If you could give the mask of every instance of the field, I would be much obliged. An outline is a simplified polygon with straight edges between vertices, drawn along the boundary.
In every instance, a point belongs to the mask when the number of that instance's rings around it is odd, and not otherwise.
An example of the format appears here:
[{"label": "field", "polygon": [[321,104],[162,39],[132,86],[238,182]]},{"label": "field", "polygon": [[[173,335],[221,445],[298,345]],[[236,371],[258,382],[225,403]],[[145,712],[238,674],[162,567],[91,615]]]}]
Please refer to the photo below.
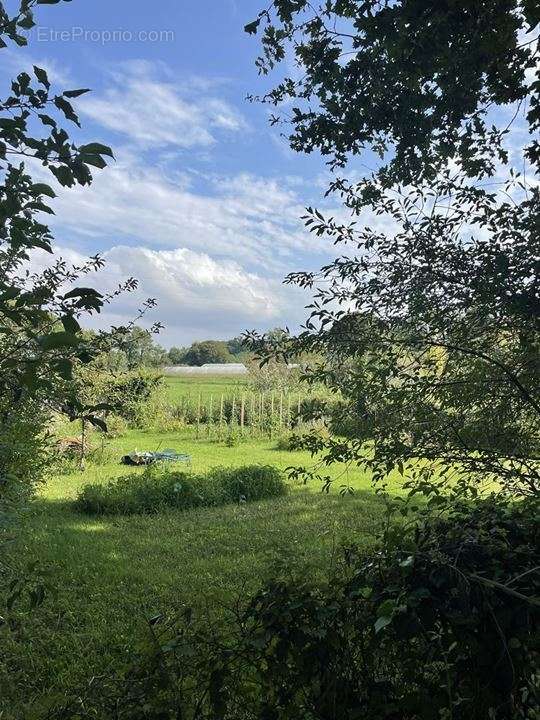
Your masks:
[{"label": "field", "polygon": [[[19,539],[19,557],[22,563],[36,562],[48,588],[45,604],[32,615],[25,626],[30,642],[16,644],[11,650],[10,668],[0,680],[3,697],[13,705],[18,681],[25,686],[26,701],[32,703],[52,691],[73,691],[91,677],[116,663],[146,630],[146,618],[161,612],[173,614],[186,604],[218,615],[279,568],[316,577],[331,568],[336,548],[344,541],[353,541],[367,547],[371,544],[382,514],[382,504],[370,488],[370,479],[358,470],[348,472],[337,466],[330,471],[337,482],[329,495],[321,493],[321,487],[291,485],[288,497],[245,505],[147,516],[92,518],[76,514],[70,505],[79,488],[87,482],[103,482],[127,472],[118,459],[128,451],[171,447],[191,455],[194,472],[218,465],[233,466],[258,463],[275,465],[284,470],[291,465],[311,465],[314,460],[306,453],[277,451],[275,439],[247,439],[235,447],[195,436],[194,428],[175,433],[131,431],[108,445],[106,465],[89,464],[84,472],[73,471],[51,477],[41,490]],[[355,489],[354,495],[340,495],[339,488],[345,482]],[[196,383],[183,381],[172,387],[188,385],[200,393]]]},{"label": "field", "polygon": [[222,394],[227,395],[240,394],[246,386],[247,381],[245,376],[229,376],[209,375],[207,376],[169,376],[165,378],[167,391],[167,395],[171,402],[178,402],[183,398],[197,399],[200,395],[204,401],[211,396],[218,397]]}]

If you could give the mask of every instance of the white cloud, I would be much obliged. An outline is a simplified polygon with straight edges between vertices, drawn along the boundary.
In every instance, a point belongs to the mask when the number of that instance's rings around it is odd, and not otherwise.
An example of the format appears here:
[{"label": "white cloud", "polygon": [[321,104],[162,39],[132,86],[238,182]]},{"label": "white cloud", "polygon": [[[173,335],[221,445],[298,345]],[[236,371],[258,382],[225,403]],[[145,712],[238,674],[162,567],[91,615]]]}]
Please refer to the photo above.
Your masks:
[{"label": "white cloud", "polygon": [[328,242],[305,233],[300,217],[305,212],[296,189],[269,179],[262,179],[246,173],[228,177],[193,178],[204,183],[204,191],[194,190],[189,184],[189,175],[167,176],[158,168],[144,166],[128,155],[123,155],[124,159],[97,175],[91,188],[75,188],[69,191],[59,190],[59,198],[53,203],[58,219],[51,219],[60,241],[64,243],[73,233],[110,243],[139,243],[152,248],[164,249],[182,247],[198,252],[208,252],[214,257],[236,260],[246,267],[256,269],[264,267],[265,273],[281,276],[289,271],[299,269],[299,254],[308,253],[318,262],[328,249]]},{"label": "white cloud", "polygon": [[[103,254],[105,268],[85,282],[105,293],[110,292],[130,276],[135,276],[139,282],[139,290],[121,295],[100,315],[89,319],[90,326],[101,327],[126,323],[135,316],[145,298],[154,297],[158,299],[158,308],[145,318],[147,325],[158,320],[166,325],[162,340],[166,344],[185,344],[197,339],[234,336],[246,329],[256,328],[263,330],[278,324],[299,323],[302,317],[302,297],[298,291],[282,286],[279,282],[248,272],[234,261],[216,261],[205,253],[197,253],[185,248],[157,251],[142,247],[115,246]],[[70,263],[81,265],[85,261],[83,256],[69,248],[58,248],[58,254]],[[36,271],[50,264],[50,256],[40,251],[32,258],[32,269]]]},{"label": "white cloud", "polygon": [[83,98],[78,105],[79,110],[106,128],[124,135],[144,147],[153,148],[171,147],[182,148],[206,147],[215,144],[217,131],[234,132],[248,129],[245,120],[234,108],[221,99],[208,94],[212,90],[207,84],[189,83],[181,85],[169,78],[169,71],[161,65],[155,65],[142,61],[122,64],[108,76],[108,85],[104,92]]}]

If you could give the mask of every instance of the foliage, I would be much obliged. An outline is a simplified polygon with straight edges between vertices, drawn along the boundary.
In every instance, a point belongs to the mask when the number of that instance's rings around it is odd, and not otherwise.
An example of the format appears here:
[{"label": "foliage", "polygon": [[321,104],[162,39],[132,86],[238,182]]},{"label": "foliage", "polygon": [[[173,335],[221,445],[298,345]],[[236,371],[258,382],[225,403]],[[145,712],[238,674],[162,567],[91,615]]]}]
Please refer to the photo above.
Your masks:
[{"label": "foliage", "polygon": [[256,392],[281,392],[286,393],[297,392],[301,389],[300,374],[300,370],[296,367],[291,367],[285,362],[279,362],[273,359],[270,360],[262,366],[258,359],[254,358],[247,363],[249,373],[248,380],[250,387]]},{"label": "foliage", "polygon": [[153,337],[155,333],[154,329],[148,330],[135,325],[118,334],[117,341],[117,345],[113,354],[117,356],[115,360],[121,364],[122,369],[131,371],[141,368],[158,368],[166,364],[167,354],[165,350],[154,341]]},{"label": "foliage", "polygon": [[125,718],[162,717],[213,718],[341,720],[362,717],[385,720],[394,718],[476,720],[538,717],[538,595],[540,577],[536,563],[540,528],[537,504],[526,502],[513,506],[491,501],[471,509],[466,503],[456,503],[451,515],[392,529],[396,543],[367,558],[350,547],[344,554],[342,567],[321,587],[300,578],[284,578],[271,581],[238,609],[231,610],[234,621],[226,633],[185,611],[177,626],[156,615],[150,622],[148,646],[124,677],[120,691],[112,685],[98,690],[104,712],[121,702]]},{"label": "foliage", "polygon": [[[0,421],[0,433],[14,445],[13,457],[26,454],[28,462],[20,461],[14,470],[4,454],[0,479],[0,503],[4,503],[14,475],[24,483],[23,472],[28,471],[26,479],[28,490],[32,487],[45,450],[38,442],[43,436],[43,408],[57,409],[70,398],[63,392],[72,379],[74,363],[87,363],[108,342],[109,334],[101,333],[91,339],[82,332],[80,321],[86,315],[98,313],[121,292],[134,290],[137,282],[132,278],[106,296],[82,282],[86,276],[102,267],[104,262],[97,255],[80,266],[71,267],[62,260],[54,257],[50,229],[42,222],[43,214],[54,214],[49,202],[56,197],[54,189],[44,182],[35,182],[26,169],[25,162],[39,163],[63,187],[91,185],[93,168],[103,169],[113,155],[111,149],[100,143],[75,144],[64,127],[67,122],[80,128],[79,120],[71,101],[86,93],[87,89],[75,89],[56,94],[44,69],[34,66],[32,76],[22,71],[12,83],[10,94],[0,101],[0,397],[9,409],[9,418],[4,407]],[[54,4],[56,0],[22,0],[13,16],[0,4],[0,51],[11,41],[18,45],[26,45],[25,31],[35,26],[33,12],[37,4]],[[30,256],[36,250],[50,255],[50,266],[41,272],[32,272],[29,266]],[[94,421],[93,408],[78,407],[76,415]],[[28,411],[32,406],[37,414],[35,426],[28,422]],[[154,305],[152,300],[144,304],[143,310]]]},{"label": "foliage", "polygon": [[249,356],[243,337],[237,337],[227,341],[210,340],[193,343],[189,348],[171,347],[167,354],[168,361],[173,365],[178,365],[199,366],[208,363],[244,362]]},{"label": "foliage", "polygon": [[9,398],[0,398],[0,527],[3,520],[3,513],[20,505],[31,496],[40,482],[46,469],[50,467],[53,459],[51,444],[46,431],[48,416],[41,403],[39,398],[26,398],[13,407]]},{"label": "foliage", "polygon": [[193,343],[184,356],[183,362],[188,365],[197,366],[201,366],[205,364],[214,364],[234,362],[234,359],[229,350],[225,341],[208,340],[207,341],[197,342]]},{"label": "foliage", "polygon": [[111,412],[123,418],[134,426],[139,426],[144,415],[146,407],[163,386],[162,376],[151,370],[141,368],[135,371],[123,373],[116,375],[106,375],[102,378],[103,386],[103,398],[111,408]]},{"label": "foliage", "polygon": [[294,451],[309,450],[314,443],[316,447],[322,441],[328,441],[330,436],[327,428],[323,424],[310,427],[305,427],[297,429],[278,439],[277,446],[278,450]]},{"label": "foliage", "polygon": [[149,467],[141,474],[132,474],[111,482],[105,485],[86,485],[79,494],[74,507],[81,512],[93,514],[121,514],[156,513],[168,508],[184,510],[199,507],[210,507],[231,502],[248,502],[283,495],[287,490],[279,470],[272,466],[262,466],[255,465],[236,468],[215,468],[201,476],[177,470]]},{"label": "foliage", "polygon": [[[540,21],[537,5],[529,0],[510,0],[506,2],[469,0],[442,5],[436,0],[414,0],[390,2],[375,0],[329,0],[317,6],[306,0],[276,0],[244,29],[249,33],[261,32],[263,53],[256,64],[265,75],[286,59],[303,69],[296,77],[287,77],[262,99],[266,102],[292,110],[284,120],[293,126],[289,140],[293,149],[304,152],[321,151],[336,166],[343,166],[349,156],[370,148],[387,161],[378,174],[391,184],[409,184],[432,177],[452,161],[470,177],[493,175],[495,157],[507,156],[501,145],[507,127],[489,127],[488,108],[526,102],[535,83],[537,94],[539,78],[535,73],[537,46],[534,31]],[[535,99],[525,109],[531,132],[539,128],[540,108]],[[531,142],[526,153],[533,165],[538,158],[538,141]],[[282,118],[272,117],[274,125]]]},{"label": "foliage", "polygon": [[170,364],[174,366],[177,365],[182,365],[184,362],[185,355],[188,349],[174,346],[170,348],[167,354],[167,359]]},{"label": "foliage", "polygon": [[[196,437],[193,428],[184,428],[181,433],[167,434],[129,430],[125,437],[108,440],[109,465],[97,466],[89,457],[85,471],[59,475],[53,469],[21,526],[17,528],[10,556],[19,558],[21,568],[39,557],[41,566],[48,569],[48,584],[44,604],[25,619],[25,635],[13,634],[0,626],[0,711],[9,720],[55,717],[51,707],[72,697],[76,712],[107,720],[115,713],[101,712],[97,689],[131,663],[145,632],[146,619],[161,612],[175,616],[184,605],[211,616],[213,624],[226,630],[231,618],[227,608],[253,594],[284,560],[290,572],[306,573],[314,583],[325,576],[340,543],[355,541],[370,549],[383,517],[384,505],[369,489],[369,478],[357,471],[350,476],[356,494],[342,499],[338,493],[321,494],[319,485],[291,485],[288,495],[264,501],[147,515],[97,516],[73,512],[72,500],[85,483],[100,483],[132,471],[119,464],[120,457],[137,447],[140,451],[171,447],[193,455],[193,472],[199,476],[213,466],[251,465],[255,463],[276,465],[286,477],[286,468],[294,463],[310,463],[309,454],[277,452],[268,440],[248,440],[231,450],[223,444]],[[92,442],[99,452],[101,433],[94,431]],[[338,476],[344,469],[336,464],[329,472]]]},{"label": "foliage", "polygon": [[338,459],[362,463],[382,482],[393,468],[407,472],[407,480],[419,488],[444,476],[477,483],[497,481],[509,493],[536,495],[540,477],[540,348],[538,342],[539,291],[538,280],[540,189],[528,176],[539,169],[538,143],[526,138],[538,129],[540,80],[533,67],[538,59],[537,12],[529,2],[445,4],[419,1],[389,3],[331,0],[318,9],[310,3],[277,0],[246,28],[250,33],[264,27],[262,69],[265,73],[290,52],[302,66],[301,80],[286,80],[264,98],[271,103],[293,102],[291,146],[306,153],[318,148],[340,169],[352,155],[371,150],[382,159],[375,170],[352,181],[333,174],[328,191],[338,196],[352,219],[329,216],[309,207],[305,220],[310,231],[342,247],[344,253],[317,272],[292,273],[287,280],[309,290],[314,297],[304,331],[296,338],[284,337],[278,349],[273,338],[251,337],[251,347],[264,358],[285,358],[309,351],[324,352],[328,362],[304,373],[343,397],[331,425],[346,432],[347,438],[326,442],[326,463]]}]

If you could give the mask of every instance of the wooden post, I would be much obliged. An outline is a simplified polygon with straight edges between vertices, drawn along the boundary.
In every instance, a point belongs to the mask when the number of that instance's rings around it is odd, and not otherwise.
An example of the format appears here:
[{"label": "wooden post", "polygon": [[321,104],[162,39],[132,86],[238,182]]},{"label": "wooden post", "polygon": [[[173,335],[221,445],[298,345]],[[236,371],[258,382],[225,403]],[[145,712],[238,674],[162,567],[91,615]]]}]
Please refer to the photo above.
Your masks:
[{"label": "wooden post", "polygon": [[209,437],[211,433],[213,424],[213,395],[211,395],[210,398],[209,407],[209,411],[207,421],[207,433]]},{"label": "wooden post", "polygon": [[197,418],[196,416],[197,429],[196,433],[197,439],[199,438],[200,430],[200,425],[201,403],[201,394],[200,392],[198,396],[197,409]]},{"label": "wooden post", "polygon": [[253,393],[251,393],[250,398],[250,410],[249,419],[250,435],[253,436],[254,428],[255,401],[255,397]]},{"label": "wooden post", "polygon": [[287,429],[291,429],[291,397],[290,392],[287,397],[287,421],[286,426],[287,424]]},{"label": "wooden post", "polygon": [[224,397],[222,393],[221,395],[220,408],[219,429],[219,439],[223,438],[222,437],[223,426],[224,416]]},{"label": "wooden post", "polygon": [[245,397],[243,394],[241,397],[240,424],[241,432],[242,436],[244,433],[245,411]]},{"label": "wooden post", "polygon": [[231,434],[233,430],[233,425],[235,420],[236,404],[236,397],[237,396],[233,395],[232,405],[231,408],[230,426],[230,430]]},{"label": "wooden post", "polygon": [[281,391],[280,396],[279,415],[279,419],[280,431],[282,430],[283,426],[283,391]]},{"label": "wooden post", "polygon": [[271,439],[273,435],[274,410],[275,402],[274,391],[272,391],[271,396],[270,418],[269,431],[269,435]]}]

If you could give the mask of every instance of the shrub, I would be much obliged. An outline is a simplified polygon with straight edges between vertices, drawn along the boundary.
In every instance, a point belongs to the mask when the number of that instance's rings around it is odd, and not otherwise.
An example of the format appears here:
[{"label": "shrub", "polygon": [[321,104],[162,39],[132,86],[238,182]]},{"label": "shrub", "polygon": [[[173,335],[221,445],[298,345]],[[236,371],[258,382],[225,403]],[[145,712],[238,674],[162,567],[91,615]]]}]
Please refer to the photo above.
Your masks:
[{"label": "shrub", "polygon": [[235,468],[228,468],[220,467],[210,470],[206,476],[219,482],[229,500],[234,501],[244,500],[248,502],[286,494],[286,486],[278,469],[269,465],[254,465]]},{"label": "shrub", "polygon": [[8,397],[0,397],[0,523],[4,511],[23,505],[34,493],[38,485],[43,479],[45,473],[52,465],[54,456],[49,435],[46,430],[47,424],[47,415],[39,400],[24,398],[17,402]]},{"label": "shrub", "polygon": [[113,438],[119,438],[124,437],[128,430],[128,424],[126,420],[122,417],[117,415],[111,415],[106,418],[107,432],[108,437]]},{"label": "shrub", "polygon": [[275,467],[254,465],[235,469],[216,468],[203,475],[197,475],[186,472],[149,466],[142,474],[134,473],[102,485],[98,484],[89,484],[82,489],[74,504],[76,510],[90,514],[144,514],[159,512],[167,508],[184,510],[200,507],[210,507],[233,502],[258,500],[285,494],[286,486],[279,471]]}]

